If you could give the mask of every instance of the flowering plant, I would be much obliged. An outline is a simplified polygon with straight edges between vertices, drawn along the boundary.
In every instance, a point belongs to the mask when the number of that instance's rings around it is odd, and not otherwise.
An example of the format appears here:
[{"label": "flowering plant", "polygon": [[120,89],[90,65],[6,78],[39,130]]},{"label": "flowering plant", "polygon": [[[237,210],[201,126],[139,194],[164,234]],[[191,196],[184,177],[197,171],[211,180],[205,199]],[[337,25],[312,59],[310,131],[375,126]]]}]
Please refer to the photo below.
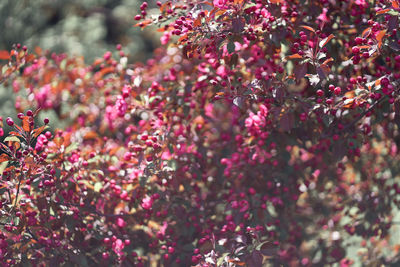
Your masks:
[{"label": "flowering plant", "polygon": [[[21,126],[10,118],[5,121],[13,129],[3,141],[1,160],[1,209],[0,258],[7,267],[16,264],[50,265],[62,264],[147,266],[154,261],[167,266],[262,266],[266,265],[305,266],[340,264],[347,267],[359,259],[368,265],[395,264],[399,262],[399,245],[396,236],[399,194],[400,60],[399,1],[311,1],[261,0],[253,1],[214,1],[159,1],[153,9],[146,2],[141,5],[141,14],[134,17],[138,27],[158,26],[163,44],[146,63],[131,64],[121,46],[88,65],[79,57],[44,53],[37,49],[34,54],[17,44],[11,52],[1,51],[0,58],[9,62],[3,65],[1,81],[10,84],[17,95],[16,104]],[[53,112],[68,127],[46,131],[48,120],[41,126],[35,126],[39,110]],[[36,111],[24,111],[34,106]]]}]

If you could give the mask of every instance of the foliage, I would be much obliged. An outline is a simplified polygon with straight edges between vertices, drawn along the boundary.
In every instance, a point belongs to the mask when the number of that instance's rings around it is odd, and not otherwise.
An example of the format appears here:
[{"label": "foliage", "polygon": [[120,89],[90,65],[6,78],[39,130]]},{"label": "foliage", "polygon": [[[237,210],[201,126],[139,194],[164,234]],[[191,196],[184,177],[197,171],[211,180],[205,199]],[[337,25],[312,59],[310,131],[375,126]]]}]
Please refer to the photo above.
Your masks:
[{"label": "foliage", "polygon": [[[88,66],[81,57],[69,57],[63,54],[29,53],[26,47],[15,46],[11,53],[2,50],[0,57],[9,62],[3,66],[2,81],[10,83],[17,94],[16,104],[21,127],[10,118],[5,121],[14,130],[3,140],[1,160],[2,179],[0,256],[5,264],[60,265],[64,264],[142,266],[157,262],[166,266],[322,266],[336,264],[350,267],[357,259],[371,267],[399,263],[399,242],[394,236],[398,222],[399,194],[400,60],[399,5],[398,1],[269,1],[215,0],[212,2],[194,1],[157,3],[160,14],[147,14],[148,3],[141,4],[141,15],[134,16],[138,27],[158,26],[163,44],[146,64],[130,64],[120,45],[116,56],[108,52]],[[38,126],[34,119],[41,110],[54,110],[59,119],[69,122],[63,130],[46,131],[47,120]],[[356,257],[349,247],[359,248]]]}]

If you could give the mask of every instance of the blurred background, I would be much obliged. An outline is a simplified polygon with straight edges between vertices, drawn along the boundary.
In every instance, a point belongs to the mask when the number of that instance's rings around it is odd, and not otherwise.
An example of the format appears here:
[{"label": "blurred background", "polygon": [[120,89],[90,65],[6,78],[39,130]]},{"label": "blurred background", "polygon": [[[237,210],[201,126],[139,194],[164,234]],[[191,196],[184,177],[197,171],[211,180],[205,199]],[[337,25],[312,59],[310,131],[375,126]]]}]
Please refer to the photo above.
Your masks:
[{"label": "blurred background", "polygon": [[[0,0],[0,26],[2,30],[0,36],[0,50],[10,50],[13,44],[20,43],[27,46],[32,52],[37,45],[47,51],[59,53],[66,53],[70,56],[84,56],[86,62],[90,64],[95,58],[101,57],[107,50],[116,51],[115,44],[122,44],[124,52],[130,55],[129,62],[145,61],[151,57],[153,49],[160,45],[159,36],[154,27],[148,27],[143,31],[138,27],[133,27],[135,23],[134,16],[140,13],[141,0]],[[14,106],[14,97],[11,88],[0,84],[0,116],[6,117],[10,116],[16,117]],[[149,7],[155,7],[155,1],[149,1]]]},{"label": "blurred background", "polygon": [[137,27],[131,27],[136,23],[133,18],[140,10],[140,6],[143,1],[137,0],[0,0],[0,26],[3,30],[0,36],[0,50],[8,50],[17,42],[32,48],[39,46],[43,49],[58,53],[65,52],[71,55],[83,55],[87,62],[91,62],[94,58],[99,57],[107,50],[115,50],[115,45],[119,43],[123,45],[125,51],[129,53],[134,61],[144,61],[149,58],[154,48],[159,43],[159,39],[149,31],[143,31]]}]

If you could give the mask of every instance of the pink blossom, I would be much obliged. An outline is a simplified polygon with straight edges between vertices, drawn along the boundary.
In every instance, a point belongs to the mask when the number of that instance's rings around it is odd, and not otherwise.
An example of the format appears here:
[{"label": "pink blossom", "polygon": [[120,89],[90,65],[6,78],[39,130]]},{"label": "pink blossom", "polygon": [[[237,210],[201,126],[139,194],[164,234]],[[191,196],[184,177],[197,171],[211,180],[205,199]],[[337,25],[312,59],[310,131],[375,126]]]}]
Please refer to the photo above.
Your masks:
[{"label": "pink blossom", "polygon": [[151,197],[147,196],[143,199],[142,200],[142,205],[141,203],[142,208],[146,210],[150,210],[152,207],[153,203],[153,199]]},{"label": "pink blossom", "polygon": [[125,246],[124,242],[120,239],[118,239],[113,243],[112,247],[113,251],[118,255],[123,255],[123,250]]},{"label": "pink blossom", "polygon": [[170,32],[164,32],[163,36],[161,37],[160,38],[161,44],[164,45],[165,45],[169,42],[171,34]]},{"label": "pink blossom", "polygon": [[229,1],[225,0],[214,0],[213,2],[214,6],[219,7],[217,8],[225,9],[227,8],[226,3]]},{"label": "pink blossom", "polygon": [[323,22],[328,22],[329,20],[328,16],[327,18],[327,13],[328,9],[327,8],[323,8],[323,10],[321,14],[316,18],[320,20]]},{"label": "pink blossom", "polygon": [[117,225],[122,228],[126,226],[127,223],[123,220],[125,219],[119,218],[117,218]]}]

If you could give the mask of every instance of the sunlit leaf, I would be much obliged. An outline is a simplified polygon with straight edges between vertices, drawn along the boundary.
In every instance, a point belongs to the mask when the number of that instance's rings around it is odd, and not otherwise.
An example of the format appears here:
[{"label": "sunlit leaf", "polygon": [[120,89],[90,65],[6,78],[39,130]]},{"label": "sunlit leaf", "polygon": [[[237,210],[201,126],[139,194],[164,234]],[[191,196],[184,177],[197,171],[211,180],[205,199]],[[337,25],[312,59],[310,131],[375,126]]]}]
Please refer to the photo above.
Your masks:
[{"label": "sunlit leaf", "polygon": [[386,33],[386,30],[384,30],[380,31],[377,35],[376,38],[378,42],[378,47],[380,48],[382,44],[382,40]]},{"label": "sunlit leaf", "polygon": [[9,136],[5,138],[4,141],[5,142],[18,142],[18,143],[22,141],[17,137],[15,136]]},{"label": "sunlit leaf", "polygon": [[330,34],[329,36],[320,41],[319,46],[321,48],[323,48],[331,39],[335,37],[333,34]]},{"label": "sunlit leaf", "polygon": [[302,59],[303,57],[301,55],[297,54],[292,54],[294,55],[287,56],[286,59]]},{"label": "sunlit leaf", "polygon": [[0,163],[0,175],[2,175],[8,164],[8,161],[4,161]]},{"label": "sunlit leaf", "polygon": [[314,33],[315,33],[315,31],[312,27],[304,25],[299,26],[301,27]]}]

